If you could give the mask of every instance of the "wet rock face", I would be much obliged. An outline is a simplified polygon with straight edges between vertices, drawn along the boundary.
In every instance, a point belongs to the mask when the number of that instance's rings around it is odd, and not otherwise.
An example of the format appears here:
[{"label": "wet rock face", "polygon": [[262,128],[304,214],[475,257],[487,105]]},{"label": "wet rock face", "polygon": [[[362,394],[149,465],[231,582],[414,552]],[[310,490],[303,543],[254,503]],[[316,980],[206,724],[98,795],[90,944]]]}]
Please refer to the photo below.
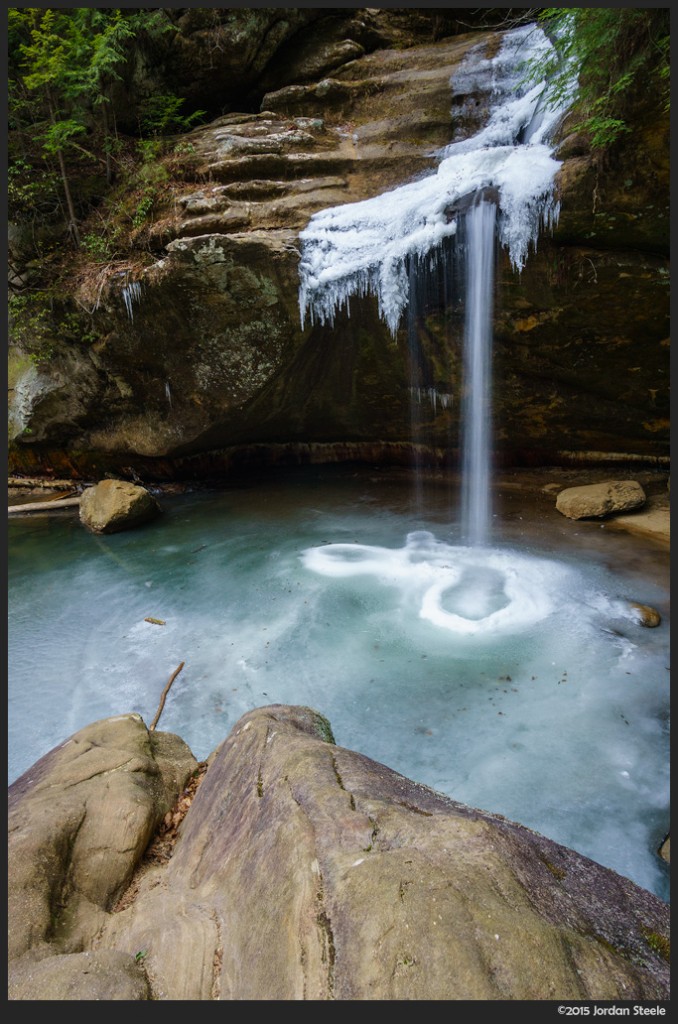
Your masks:
[{"label": "wet rock face", "polygon": [[[352,11],[350,17],[308,20],[319,11],[217,11],[224,40],[239,38],[238,18],[253,15],[270,52],[242,43],[243,74],[260,88],[260,111],[224,114],[182,138],[192,152],[173,159],[181,174],[170,206],[159,212],[148,242],[161,258],[131,280],[111,278],[91,319],[97,341],[76,351],[55,339],[53,357],[32,377],[22,371],[12,394],[12,469],[34,473],[51,462],[61,474],[60,452],[81,472],[98,463],[121,472],[162,462],[165,474],[184,457],[255,443],[406,442],[411,434],[407,326],[403,323],[395,341],[378,318],[374,299],[352,300],[350,314],[339,313],[334,328],[300,324],[298,301],[299,234],[317,210],[377,195],[435,169],[439,147],[478,130],[488,99],[472,75],[459,78],[454,96],[449,82],[469,53],[496,51],[500,36],[491,30],[431,39],[431,23],[400,17],[396,12]],[[496,293],[493,427],[496,452],[504,463],[558,464],[568,452],[633,453],[652,458],[668,456],[668,118],[644,108],[639,132],[628,133],[606,164],[592,157],[582,140],[567,134],[562,146],[561,217],[552,239],[545,235],[519,275],[501,253]],[[416,329],[432,388],[452,400],[420,409],[420,444],[447,449],[453,462],[458,449],[463,315],[458,306],[428,308]],[[212,38],[199,10],[184,13],[193,52],[181,73],[195,64],[200,39]],[[206,67],[215,78],[228,73],[215,48]],[[177,75],[185,42],[174,42]]]},{"label": "wet rock face", "polygon": [[[545,237],[519,277],[503,264],[495,328],[495,419],[498,450],[535,452],[543,463],[563,451],[633,452],[650,456],[666,456],[670,410],[669,369],[669,324],[667,316],[665,273],[668,265],[663,257],[632,250],[609,250],[580,244],[560,245]],[[568,198],[565,194],[560,202],[567,208]]]},{"label": "wet rock face", "polygon": [[[11,787],[10,872],[10,986],[15,998],[199,1000],[324,999],[668,999],[668,947],[669,908],[662,901],[606,868],[507,820],[456,803],[355,752],[335,746],[329,723],[313,709],[275,705],[246,713],[215,752],[182,824],[170,858],[131,876],[130,859],[140,861],[151,820],[157,820],[167,794],[189,766],[174,736],[170,752],[153,747],[138,716],[123,716],[97,724],[94,771],[84,780],[80,744],[96,739],[89,726]],[[107,792],[115,779],[116,819],[125,822],[124,844],[111,828]],[[47,906],[53,892],[60,891],[59,929],[49,931]],[[152,789],[153,757],[166,784]],[[98,884],[83,907],[82,889],[94,876]],[[62,877],[73,878],[73,886],[60,888]],[[46,908],[42,916],[31,915],[31,906]]]}]

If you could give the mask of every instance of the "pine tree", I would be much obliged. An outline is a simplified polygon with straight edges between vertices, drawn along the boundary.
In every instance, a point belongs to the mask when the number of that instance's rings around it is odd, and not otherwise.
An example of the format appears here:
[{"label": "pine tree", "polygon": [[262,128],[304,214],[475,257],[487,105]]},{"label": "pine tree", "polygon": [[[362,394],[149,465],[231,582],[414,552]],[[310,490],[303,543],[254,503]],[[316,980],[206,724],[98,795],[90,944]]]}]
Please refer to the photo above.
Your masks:
[{"label": "pine tree", "polygon": [[99,159],[83,147],[80,140],[91,128],[93,112],[100,111],[107,184],[112,182],[112,135],[110,124],[111,89],[131,51],[131,42],[143,32],[153,37],[169,27],[161,10],[124,11],[110,8],[10,8],[8,21],[9,35],[10,117],[19,122],[47,159],[56,158],[66,208],[68,229],[76,245],[80,244],[78,223],[67,165],[67,156],[76,150]]}]

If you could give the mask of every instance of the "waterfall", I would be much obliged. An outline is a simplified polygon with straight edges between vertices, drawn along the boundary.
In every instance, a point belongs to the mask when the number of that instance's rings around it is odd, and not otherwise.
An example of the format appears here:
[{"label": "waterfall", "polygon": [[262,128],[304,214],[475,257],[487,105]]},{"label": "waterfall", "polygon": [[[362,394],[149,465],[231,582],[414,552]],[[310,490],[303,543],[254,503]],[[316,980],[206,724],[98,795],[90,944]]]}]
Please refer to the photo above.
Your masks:
[{"label": "waterfall", "polygon": [[423,514],[423,503],[421,449],[419,444],[420,412],[421,404],[419,399],[422,389],[422,381],[420,377],[420,365],[418,338],[418,296],[417,291],[418,277],[416,256],[409,261],[408,274],[408,327],[407,325],[410,393],[410,435],[412,443],[412,460],[414,491],[414,503],[417,514]]},{"label": "waterfall", "polygon": [[[420,420],[414,400],[416,394],[430,393],[434,383],[423,379],[418,361],[418,321],[425,312],[426,290],[443,275],[444,303],[459,249],[466,266],[463,434],[463,529],[466,544],[485,544],[489,528],[490,376],[495,237],[507,250],[514,269],[520,273],[543,228],[553,227],[560,211],[553,181],[561,163],[553,158],[550,140],[570,104],[570,95],[562,95],[558,103],[544,103],[545,81],[532,86],[525,81],[525,65],[543,60],[553,48],[542,30],[533,23],[505,32],[496,55],[486,58],[484,42],[473,47],[451,81],[454,120],[463,121],[466,99],[482,89],[490,98],[487,123],[473,137],[454,140],[440,152],[436,173],[364,201],[326,209],[315,214],[301,235],[299,303],[301,322],[333,325],[338,311],[348,311],[350,296],[376,295],[380,315],[395,337],[406,308],[411,402],[410,426],[416,454]],[[415,488],[417,504],[421,505],[420,465],[415,453]]]},{"label": "waterfall", "polygon": [[461,533],[463,541],[471,545],[485,544],[488,540],[490,516],[491,386],[491,362],[496,209],[493,203],[482,201],[469,209],[464,220],[467,239],[464,356],[464,391],[462,425],[463,457]]},{"label": "waterfall", "polygon": [[[561,163],[554,159],[549,141],[569,106],[569,95],[562,98],[558,106],[541,102],[546,82],[529,87],[523,82],[525,61],[536,61],[552,48],[541,29],[532,24],[505,33],[497,56],[485,59],[477,46],[467,59],[475,80],[483,80],[492,102],[486,126],[473,137],[452,142],[439,153],[440,162],[435,173],[372,198],[319,211],[300,234],[301,248],[299,302],[301,323],[333,324],[338,310],[348,310],[349,298],[373,293],[377,298],[380,314],[395,336],[409,297],[407,263],[414,257],[422,262],[457,234],[458,208],[477,192],[493,190],[499,205],[498,234],[517,272],[521,270],[543,227],[551,227],[557,220],[559,209],[553,182]],[[452,94],[468,92],[465,63],[451,82]],[[456,76],[463,82],[456,87]]]}]

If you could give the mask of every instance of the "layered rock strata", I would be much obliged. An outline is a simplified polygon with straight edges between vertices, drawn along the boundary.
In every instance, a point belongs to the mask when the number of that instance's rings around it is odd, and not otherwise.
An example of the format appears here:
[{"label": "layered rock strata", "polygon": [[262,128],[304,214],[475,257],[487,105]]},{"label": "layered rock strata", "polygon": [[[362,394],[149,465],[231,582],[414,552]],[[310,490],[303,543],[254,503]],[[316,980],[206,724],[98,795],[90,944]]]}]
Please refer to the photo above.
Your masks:
[{"label": "layered rock strata", "polygon": [[[227,472],[231,450],[253,445],[355,445],[359,458],[370,459],[370,446],[383,444],[382,459],[388,461],[390,446],[410,442],[411,398],[406,326],[394,340],[378,317],[373,298],[358,301],[330,327],[301,325],[297,298],[299,235],[314,212],[326,207],[365,199],[435,170],[440,147],[475,133],[484,122],[490,97],[466,71],[469,59],[497,52],[501,32],[470,32],[426,44],[415,30],[408,43],[401,27],[366,44],[327,37],[328,54],[314,70],[299,39],[298,79],[283,85],[273,73],[258,113],[227,113],[182,137],[165,164],[172,179],[167,198],[138,236],[140,249],[96,277],[74,272],[73,307],[90,311],[87,342],[66,344],[55,335],[48,360],[28,364],[20,346],[12,349],[10,371],[11,464],[18,471],[35,473],[51,467],[61,475],[143,471],[146,478],[198,474],[205,454]],[[604,165],[565,124],[558,156],[561,216],[552,238],[545,234],[520,276],[501,253],[494,331],[494,441],[497,459],[514,464],[557,464],[590,452],[660,462],[668,460],[668,118],[640,99],[637,130],[624,138]],[[418,325],[418,344],[434,392],[452,397],[444,406],[423,397],[418,441],[428,452],[443,447],[454,464],[458,456],[463,312],[436,299]]]}]

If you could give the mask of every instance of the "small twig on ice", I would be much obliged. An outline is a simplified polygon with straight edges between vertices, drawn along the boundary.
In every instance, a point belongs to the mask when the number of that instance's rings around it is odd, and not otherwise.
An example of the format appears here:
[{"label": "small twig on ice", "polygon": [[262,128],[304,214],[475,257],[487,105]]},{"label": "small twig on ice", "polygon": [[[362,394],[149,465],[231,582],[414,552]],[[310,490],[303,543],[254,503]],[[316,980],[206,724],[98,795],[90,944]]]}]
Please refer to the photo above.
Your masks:
[{"label": "small twig on ice", "polygon": [[162,693],[156,714],[149,728],[149,731],[154,731],[162,713],[167,695],[175,679],[183,668],[185,663],[182,661],[172,674],[169,679]]}]

